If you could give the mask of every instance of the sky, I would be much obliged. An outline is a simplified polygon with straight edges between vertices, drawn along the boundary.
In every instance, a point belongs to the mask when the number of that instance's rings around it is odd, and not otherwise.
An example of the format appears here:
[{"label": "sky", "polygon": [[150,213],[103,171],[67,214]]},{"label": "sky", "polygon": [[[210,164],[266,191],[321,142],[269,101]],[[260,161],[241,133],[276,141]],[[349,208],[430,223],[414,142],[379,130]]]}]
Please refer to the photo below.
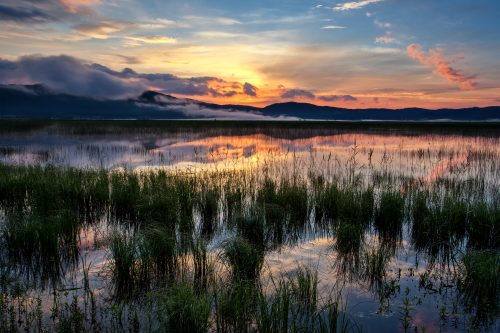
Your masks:
[{"label": "sky", "polygon": [[1,0],[0,5],[0,84],[27,84],[40,83],[55,91],[91,97],[115,99],[133,97],[148,89],[183,97],[218,103],[263,106],[278,102],[293,101],[352,108],[401,108],[408,107],[447,108],[500,105],[500,0],[361,0],[350,1],[268,0],[237,1],[221,0],[143,0]]}]

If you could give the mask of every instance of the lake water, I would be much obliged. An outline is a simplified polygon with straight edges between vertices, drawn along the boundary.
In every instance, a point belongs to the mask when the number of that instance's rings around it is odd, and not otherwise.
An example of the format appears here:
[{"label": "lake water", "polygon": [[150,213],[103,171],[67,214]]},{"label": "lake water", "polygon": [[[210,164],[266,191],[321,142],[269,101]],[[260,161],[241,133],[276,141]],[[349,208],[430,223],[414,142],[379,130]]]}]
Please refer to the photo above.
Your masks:
[{"label": "lake water", "polygon": [[[457,281],[460,258],[467,249],[467,238],[453,244],[451,260],[443,261],[416,247],[412,235],[411,221],[404,221],[401,236],[386,266],[382,286],[375,286],[368,281],[360,278],[355,264],[337,252],[336,233],[318,221],[318,212],[314,209],[313,180],[320,178],[325,182],[335,182],[343,186],[354,184],[362,188],[373,188],[376,202],[385,188],[404,192],[408,184],[444,192],[453,186],[465,200],[481,200],[494,207],[499,207],[500,171],[500,130],[490,125],[484,132],[481,128],[422,126],[380,126],[365,124],[359,127],[330,124],[290,126],[283,124],[261,126],[253,124],[232,127],[218,124],[213,126],[209,123],[191,127],[185,123],[176,126],[136,126],[77,124],[48,124],[41,126],[8,129],[0,133],[0,162],[9,165],[49,165],[87,169],[127,170],[139,173],[155,172],[159,170],[190,175],[226,175],[236,171],[242,175],[237,181],[261,183],[267,179],[303,179],[308,189],[308,220],[305,226],[272,249],[266,251],[261,277],[264,284],[269,283],[268,276],[293,274],[299,266],[311,268],[318,271],[320,295],[325,296],[333,290],[341,290],[346,311],[365,332],[390,332],[405,331],[405,320],[409,320],[406,330],[414,332],[465,332],[474,329],[499,333],[500,323],[496,309],[486,322],[473,326],[475,312],[463,305]],[[79,239],[79,256],[92,263],[90,282],[93,289],[109,299],[109,275],[104,274],[109,268],[109,248],[98,244],[108,235],[109,223],[103,218],[98,226],[82,229]],[[223,225],[209,238],[208,251],[216,258],[222,251],[225,240],[231,236],[231,231]],[[379,231],[371,225],[362,236],[362,252],[379,247],[382,242]],[[82,282],[82,271],[78,268],[74,271],[67,271],[61,289],[77,285]],[[50,292],[34,289],[29,292],[33,295],[48,293],[44,297],[50,300]],[[223,209],[219,207],[218,218],[220,224],[226,223]],[[247,193],[250,202],[254,197],[253,189]],[[233,180],[221,176],[226,185]],[[200,219],[196,211],[193,219]],[[409,311],[409,318],[405,318],[405,311]]]}]

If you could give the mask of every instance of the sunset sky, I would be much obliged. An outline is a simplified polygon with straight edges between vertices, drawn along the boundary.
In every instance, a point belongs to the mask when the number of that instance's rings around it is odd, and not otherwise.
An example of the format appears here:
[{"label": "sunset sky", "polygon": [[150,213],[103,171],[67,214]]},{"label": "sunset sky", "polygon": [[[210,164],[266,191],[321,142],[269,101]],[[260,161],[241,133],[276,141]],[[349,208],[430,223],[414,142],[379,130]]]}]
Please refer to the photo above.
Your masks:
[{"label": "sunset sky", "polygon": [[1,0],[0,5],[0,84],[41,83],[56,91],[100,98],[120,98],[136,96],[148,88],[179,96],[226,104],[235,103],[260,106],[289,100],[353,108],[384,107],[396,108],[417,106],[431,108],[500,105],[500,0],[365,0],[359,1],[259,0],[245,1],[211,0],[164,1],[160,0]]}]

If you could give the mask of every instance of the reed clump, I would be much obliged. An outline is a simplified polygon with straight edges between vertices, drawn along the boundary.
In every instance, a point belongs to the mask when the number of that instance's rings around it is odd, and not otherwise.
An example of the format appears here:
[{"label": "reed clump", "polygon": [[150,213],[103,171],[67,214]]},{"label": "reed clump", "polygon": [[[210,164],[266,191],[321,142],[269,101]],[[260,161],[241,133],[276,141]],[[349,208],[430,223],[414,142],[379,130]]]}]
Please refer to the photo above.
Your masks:
[{"label": "reed clump", "polygon": [[237,280],[243,280],[254,281],[260,274],[262,268],[264,257],[263,249],[257,247],[246,239],[242,237],[236,237],[233,239],[228,241],[225,246],[224,257],[231,266],[233,277]]},{"label": "reed clump", "polygon": [[158,315],[161,332],[182,333],[203,333],[208,332],[209,326],[209,319],[211,312],[211,296],[206,293],[197,293],[192,283],[185,281],[178,281],[173,284],[164,291],[162,291],[158,304]]},{"label": "reed clump", "polygon": [[468,251],[463,258],[458,286],[461,294],[461,298],[466,307],[474,314],[473,325],[476,326],[490,325],[500,313],[500,280],[498,279],[500,272],[500,253],[496,250],[475,250],[473,251]]},{"label": "reed clump", "polygon": [[402,227],[405,215],[405,197],[401,192],[389,191],[384,191],[380,197],[380,202],[375,214],[374,225],[381,238],[381,242],[386,243],[391,247],[395,247],[398,246],[402,239]]}]

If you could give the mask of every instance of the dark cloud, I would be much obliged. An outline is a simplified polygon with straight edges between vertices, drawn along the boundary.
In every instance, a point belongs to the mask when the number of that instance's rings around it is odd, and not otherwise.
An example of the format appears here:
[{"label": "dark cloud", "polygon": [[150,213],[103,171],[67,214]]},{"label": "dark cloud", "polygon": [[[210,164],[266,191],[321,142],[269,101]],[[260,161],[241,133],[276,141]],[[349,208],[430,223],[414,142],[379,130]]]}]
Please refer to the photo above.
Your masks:
[{"label": "dark cloud", "polygon": [[245,87],[236,82],[228,82],[220,78],[207,76],[201,77],[181,78],[171,74],[146,74],[138,73],[128,67],[120,72],[112,70],[104,66],[97,64],[93,64],[92,67],[115,77],[126,79],[142,80],[152,86],[163,92],[171,94],[177,94],[199,96],[228,97],[232,97],[240,93],[239,91]]},{"label": "dark cloud", "polygon": [[357,101],[357,98],[353,96],[349,95],[327,95],[323,96],[319,96],[318,99],[322,101],[328,102],[343,101],[348,102],[353,101]]},{"label": "dark cloud", "polygon": [[312,99],[316,98],[315,97],[314,93],[311,92],[311,91],[300,89],[292,89],[288,90],[281,95],[282,98],[290,99],[294,98],[301,97]]},{"label": "dark cloud", "polygon": [[111,99],[136,96],[145,90],[152,89],[166,93],[194,96],[230,97],[240,94],[246,94],[256,88],[250,84],[246,86],[237,82],[230,82],[214,77],[201,77],[183,78],[170,74],[148,74],[138,73],[132,69],[126,68],[121,71],[116,71],[99,64],[89,64],[72,57],[63,55],[46,57],[32,56],[21,57],[16,61],[0,60],[0,84],[29,84],[40,83],[55,91],[76,95]]},{"label": "dark cloud", "polygon": [[47,57],[25,56],[14,62],[6,61],[2,61],[0,65],[0,82],[14,84],[27,84],[40,83],[55,91],[77,95],[86,96],[91,96],[99,98],[118,98],[140,93],[147,86],[142,82],[124,79],[117,77],[86,64],[77,59],[67,56],[53,56]]},{"label": "dark cloud", "polygon": [[41,22],[54,21],[57,19],[48,13],[34,6],[24,7],[13,7],[4,5],[0,5],[0,20],[4,21],[27,22]]},{"label": "dark cloud", "polygon": [[256,97],[257,95],[257,87],[256,87],[251,84],[247,82],[245,82],[243,86],[243,93],[246,95]]},{"label": "dark cloud", "polygon": [[67,0],[2,0],[2,4],[0,6],[0,21],[10,21],[28,24],[53,22],[74,19],[83,16],[95,16],[95,12],[85,6],[80,6],[86,4],[86,1],[72,3]]}]

